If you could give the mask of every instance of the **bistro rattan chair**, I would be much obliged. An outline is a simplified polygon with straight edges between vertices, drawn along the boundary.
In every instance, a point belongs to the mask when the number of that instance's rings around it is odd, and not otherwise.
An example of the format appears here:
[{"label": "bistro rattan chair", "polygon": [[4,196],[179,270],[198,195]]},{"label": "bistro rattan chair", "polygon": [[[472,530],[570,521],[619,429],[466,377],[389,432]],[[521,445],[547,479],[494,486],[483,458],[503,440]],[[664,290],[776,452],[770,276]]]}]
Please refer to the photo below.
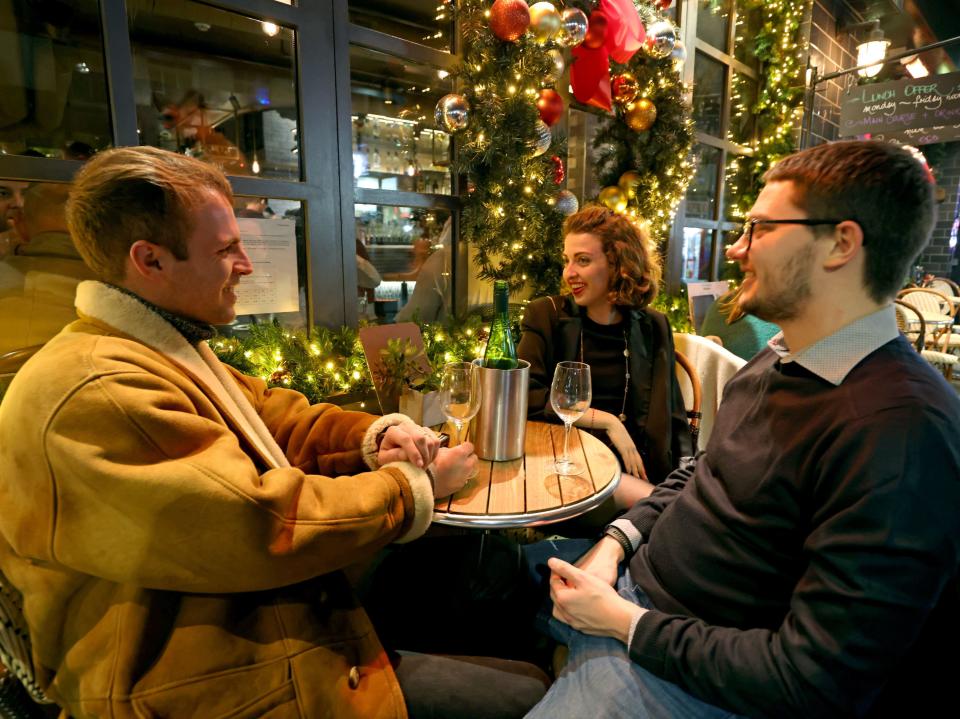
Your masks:
[{"label": "bistro rattan chair", "polygon": [[894,305],[898,327],[903,335],[907,338],[926,361],[943,373],[946,379],[951,379],[954,368],[960,359],[955,355],[925,348],[926,325],[923,314],[914,306],[904,300],[895,300]]},{"label": "bistro rattan chair", "polygon": [[945,294],[929,288],[910,288],[901,291],[898,295],[898,299],[905,300],[923,316],[926,327],[926,342],[928,348],[945,352],[960,349],[960,334],[954,333],[953,328],[954,318],[956,314],[956,307],[951,299]]}]

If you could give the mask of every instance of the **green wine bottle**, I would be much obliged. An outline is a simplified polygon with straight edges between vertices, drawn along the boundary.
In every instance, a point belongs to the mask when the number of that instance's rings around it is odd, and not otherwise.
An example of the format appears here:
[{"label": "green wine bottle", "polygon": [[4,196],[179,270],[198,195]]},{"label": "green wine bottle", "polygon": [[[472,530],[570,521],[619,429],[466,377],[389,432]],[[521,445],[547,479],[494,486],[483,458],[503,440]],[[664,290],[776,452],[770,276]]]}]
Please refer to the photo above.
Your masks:
[{"label": "green wine bottle", "polygon": [[511,331],[508,308],[509,304],[509,286],[507,282],[502,280],[495,280],[494,285],[494,316],[485,352],[483,364],[485,368],[492,368],[505,370],[514,369],[519,366],[516,349]]}]

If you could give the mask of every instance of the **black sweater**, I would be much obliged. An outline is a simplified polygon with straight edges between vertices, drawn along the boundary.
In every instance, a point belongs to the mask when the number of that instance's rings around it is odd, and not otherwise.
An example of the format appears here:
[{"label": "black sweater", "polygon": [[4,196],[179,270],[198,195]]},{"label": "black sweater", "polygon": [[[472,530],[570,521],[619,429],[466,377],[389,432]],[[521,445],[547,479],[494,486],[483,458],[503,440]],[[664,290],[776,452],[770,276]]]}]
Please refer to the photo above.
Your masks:
[{"label": "black sweater", "polygon": [[957,574],[960,551],[960,404],[955,393],[901,337],[871,353],[836,387],[795,363],[782,364],[770,349],[763,350],[727,386],[709,444],[694,466],[679,470],[626,515],[648,539],[630,562],[631,575],[658,608],[641,617],[629,650],[634,661],[706,701],[750,716],[795,717],[862,715],[888,680],[899,671],[944,589]]}]

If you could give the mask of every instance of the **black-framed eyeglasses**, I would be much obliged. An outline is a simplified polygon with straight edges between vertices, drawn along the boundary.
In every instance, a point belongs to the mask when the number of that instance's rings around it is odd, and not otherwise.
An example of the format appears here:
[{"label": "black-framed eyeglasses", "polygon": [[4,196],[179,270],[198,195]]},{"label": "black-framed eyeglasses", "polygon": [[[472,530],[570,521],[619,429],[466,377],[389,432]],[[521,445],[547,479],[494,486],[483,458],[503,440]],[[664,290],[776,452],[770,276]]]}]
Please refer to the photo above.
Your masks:
[{"label": "black-framed eyeglasses", "polygon": [[825,219],[812,219],[803,218],[799,219],[752,219],[744,222],[741,232],[741,236],[746,236],[747,240],[747,250],[750,250],[752,243],[754,228],[756,225],[769,224],[789,224],[809,226],[832,225],[838,225],[845,220]]}]

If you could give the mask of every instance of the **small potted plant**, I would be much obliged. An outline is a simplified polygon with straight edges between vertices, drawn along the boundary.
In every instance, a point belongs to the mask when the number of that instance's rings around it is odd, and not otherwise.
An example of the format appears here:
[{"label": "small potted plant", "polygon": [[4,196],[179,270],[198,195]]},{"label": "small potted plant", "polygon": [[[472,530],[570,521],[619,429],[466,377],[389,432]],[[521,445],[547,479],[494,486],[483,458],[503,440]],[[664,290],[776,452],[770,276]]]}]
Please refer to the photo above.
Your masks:
[{"label": "small potted plant", "polygon": [[378,385],[382,390],[387,406],[383,408],[386,413],[398,407],[400,412],[410,417],[419,424],[426,426],[442,424],[445,420],[439,397],[439,380],[433,371],[422,348],[415,347],[408,339],[389,339],[386,347],[379,351],[379,366],[376,371]]}]

